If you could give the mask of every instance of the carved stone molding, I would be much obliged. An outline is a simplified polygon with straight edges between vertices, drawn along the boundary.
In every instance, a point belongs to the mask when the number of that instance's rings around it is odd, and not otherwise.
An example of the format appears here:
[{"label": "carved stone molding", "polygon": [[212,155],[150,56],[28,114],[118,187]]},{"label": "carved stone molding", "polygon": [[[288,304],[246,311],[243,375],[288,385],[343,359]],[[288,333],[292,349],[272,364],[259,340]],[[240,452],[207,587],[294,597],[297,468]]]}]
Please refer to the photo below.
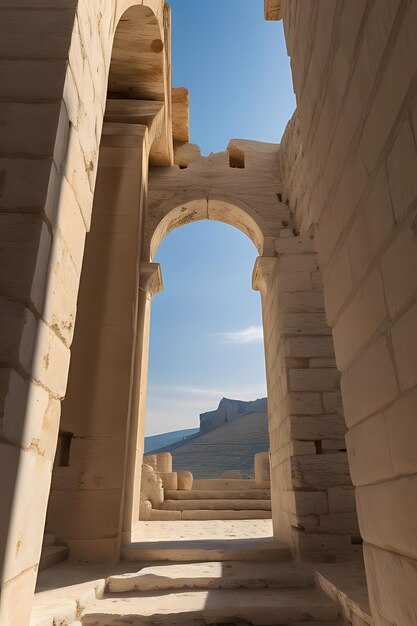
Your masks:
[{"label": "carved stone molding", "polygon": [[276,263],[278,259],[277,257],[263,257],[263,256],[256,259],[252,276],[252,286],[254,290],[259,291],[263,293],[267,287],[269,281]]},{"label": "carved stone molding", "polygon": [[146,292],[150,300],[155,295],[163,290],[163,283],[160,265],[159,263],[142,262],[140,265],[140,289]]},{"label": "carved stone molding", "polygon": [[270,20],[281,20],[281,0],[264,0],[264,11],[265,19]]}]

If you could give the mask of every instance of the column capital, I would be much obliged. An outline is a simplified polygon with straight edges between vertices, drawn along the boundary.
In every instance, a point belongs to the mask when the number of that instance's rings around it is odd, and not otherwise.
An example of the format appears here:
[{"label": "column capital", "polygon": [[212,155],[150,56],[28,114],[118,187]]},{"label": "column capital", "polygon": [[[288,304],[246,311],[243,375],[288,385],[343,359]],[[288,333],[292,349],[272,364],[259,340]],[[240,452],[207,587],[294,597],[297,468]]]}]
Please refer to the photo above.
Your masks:
[{"label": "column capital", "polygon": [[261,256],[256,259],[252,275],[252,288],[257,291],[263,292],[266,288],[276,263],[279,257],[265,257]]},{"label": "column capital", "polygon": [[159,263],[141,262],[140,265],[140,283],[139,288],[147,293],[147,297],[150,299],[155,295],[163,290],[163,283],[160,265]]}]

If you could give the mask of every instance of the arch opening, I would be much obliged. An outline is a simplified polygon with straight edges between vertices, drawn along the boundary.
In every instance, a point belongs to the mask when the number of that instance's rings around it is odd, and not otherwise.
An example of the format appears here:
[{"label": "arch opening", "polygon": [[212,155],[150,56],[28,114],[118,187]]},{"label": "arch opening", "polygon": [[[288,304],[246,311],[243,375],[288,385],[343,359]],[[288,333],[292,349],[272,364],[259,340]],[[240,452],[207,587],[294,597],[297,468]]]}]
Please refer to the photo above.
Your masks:
[{"label": "arch opening", "polygon": [[225,223],[236,228],[248,237],[253,243],[259,254],[262,254],[264,247],[264,239],[263,226],[260,222],[259,216],[254,217],[254,213],[249,206],[241,202],[231,201],[224,199],[202,198],[181,203],[168,211],[157,224],[155,228],[149,234],[149,248],[150,260],[154,259],[160,244],[170,232],[183,225],[202,220],[212,220]]},{"label": "arch opening", "polygon": [[[187,223],[185,228],[178,228],[167,237],[158,251],[156,259],[167,272],[164,291],[152,305],[149,378],[146,423],[148,434],[174,431],[197,426],[199,431],[183,446],[176,443],[172,455],[172,465],[164,465],[164,474],[175,474],[163,477],[164,481],[180,479],[178,472],[190,471],[196,480],[219,479],[222,473],[232,471],[236,478],[240,471],[244,479],[254,478],[254,454],[262,453],[266,458],[269,445],[261,309],[258,295],[251,290],[249,282],[257,251],[235,228],[216,219],[216,223]],[[140,519],[158,519],[172,514],[164,512],[164,505],[156,500],[153,512],[142,506]],[[145,490],[149,485],[148,470],[143,475]],[[165,441],[156,438],[159,447],[147,452],[152,455]],[[192,519],[194,513],[187,513],[185,519]],[[142,491],[142,505],[147,494]],[[265,511],[256,515],[269,516]]]}]

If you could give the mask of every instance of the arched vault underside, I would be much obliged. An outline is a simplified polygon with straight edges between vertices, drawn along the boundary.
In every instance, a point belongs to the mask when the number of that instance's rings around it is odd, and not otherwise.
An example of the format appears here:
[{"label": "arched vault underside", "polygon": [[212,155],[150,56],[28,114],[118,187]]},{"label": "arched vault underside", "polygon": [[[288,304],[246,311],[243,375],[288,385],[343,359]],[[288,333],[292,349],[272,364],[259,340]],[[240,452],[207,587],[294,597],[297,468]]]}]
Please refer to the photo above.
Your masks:
[{"label": "arched vault underside", "polygon": [[[261,256],[275,256],[274,242],[282,228],[288,225],[290,218],[289,208],[281,201],[281,181],[279,173],[279,145],[262,143],[253,141],[233,141],[229,146],[229,151],[195,159],[185,168],[181,169],[177,166],[169,168],[152,168],[150,172],[148,206],[144,241],[143,260],[153,260],[160,243],[168,233],[179,226],[203,219],[210,219],[224,222],[236,227],[250,238]],[[230,167],[230,146],[238,145],[243,155],[244,167]]]}]

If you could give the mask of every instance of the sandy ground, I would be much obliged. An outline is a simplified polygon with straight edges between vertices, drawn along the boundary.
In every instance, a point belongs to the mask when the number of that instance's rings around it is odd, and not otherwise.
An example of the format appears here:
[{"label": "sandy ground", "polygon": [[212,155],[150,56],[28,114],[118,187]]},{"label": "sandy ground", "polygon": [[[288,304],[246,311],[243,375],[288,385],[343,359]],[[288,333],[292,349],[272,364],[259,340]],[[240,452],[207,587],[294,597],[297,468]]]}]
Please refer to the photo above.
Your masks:
[{"label": "sandy ground", "polygon": [[258,520],[221,520],[199,521],[147,521],[139,522],[139,525],[134,534],[133,541],[171,541],[201,539],[253,538],[264,537],[268,537],[272,538],[272,520],[268,519],[262,519]]}]

